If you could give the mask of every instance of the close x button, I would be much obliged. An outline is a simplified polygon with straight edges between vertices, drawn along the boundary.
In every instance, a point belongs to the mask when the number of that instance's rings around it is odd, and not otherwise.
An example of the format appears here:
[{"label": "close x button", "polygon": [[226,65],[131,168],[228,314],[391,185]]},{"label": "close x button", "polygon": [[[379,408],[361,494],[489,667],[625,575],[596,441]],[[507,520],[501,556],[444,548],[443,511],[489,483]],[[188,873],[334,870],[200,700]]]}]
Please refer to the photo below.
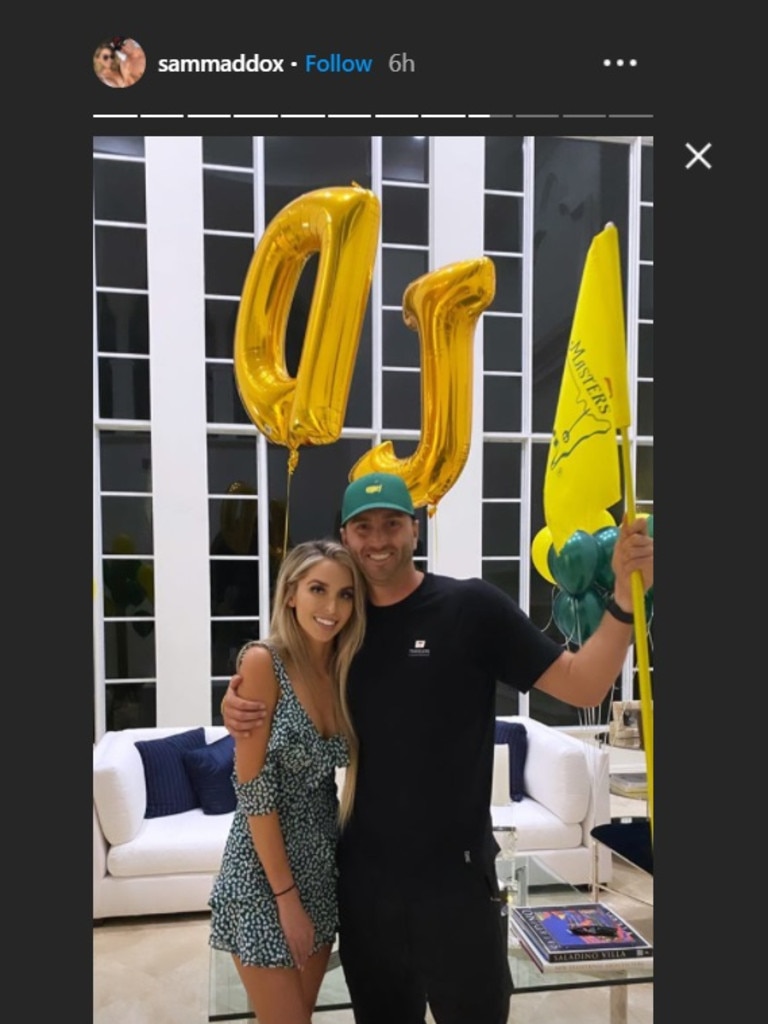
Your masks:
[{"label": "close x button", "polygon": [[699,163],[707,170],[711,169],[712,165],[710,161],[703,156],[712,148],[712,143],[708,142],[698,149],[690,142],[686,142],[686,148],[693,155],[685,165],[685,170],[690,169]]}]

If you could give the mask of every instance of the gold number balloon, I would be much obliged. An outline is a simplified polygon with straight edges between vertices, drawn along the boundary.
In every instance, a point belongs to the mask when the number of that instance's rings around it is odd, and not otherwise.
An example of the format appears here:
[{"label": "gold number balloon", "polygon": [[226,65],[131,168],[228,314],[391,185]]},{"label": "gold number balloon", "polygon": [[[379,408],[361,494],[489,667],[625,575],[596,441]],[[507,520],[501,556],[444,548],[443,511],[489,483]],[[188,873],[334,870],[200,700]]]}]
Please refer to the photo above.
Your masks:
[{"label": "gold number balloon", "polygon": [[[351,187],[333,187],[304,194],[284,207],[268,225],[254,253],[245,280],[235,329],[234,366],[239,396],[250,419],[269,440],[291,448],[294,461],[299,446],[331,443],[338,439],[342,429],[361,329],[370,288],[380,221],[380,204],[375,194],[353,183]],[[305,263],[314,252],[319,252],[318,270],[296,379],[289,376],[285,363],[285,335],[293,297]]]},{"label": "gold number balloon", "polygon": [[449,265],[418,278],[407,287],[403,300],[404,323],[419,333],[421,352],[421,438],[417,449],[409,458],[397,459],[392,442],[387,441],[370,450],[354,465],[349,475],[350,481],[369,472],[388,472],[400,475],[408,486],[415,506],[428,506],[430,515],[441,498],[457,480],[466,462],[471,439],[473,359],[472,354],[475,325],[481,313],[492,302],[495,292],[495,270],[491,259],[483,257]]}]

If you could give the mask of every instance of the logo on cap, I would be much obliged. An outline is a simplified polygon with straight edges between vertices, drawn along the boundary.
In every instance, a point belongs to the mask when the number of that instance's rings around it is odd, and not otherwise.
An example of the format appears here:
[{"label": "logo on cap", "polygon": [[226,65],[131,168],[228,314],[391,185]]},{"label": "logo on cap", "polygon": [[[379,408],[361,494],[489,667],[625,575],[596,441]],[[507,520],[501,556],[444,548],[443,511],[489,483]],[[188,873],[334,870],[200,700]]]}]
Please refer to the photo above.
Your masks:
[{"label": "logo on cap", "polygon": [[381,493],[382,489],[383,489],[381,484],[376,485],[365,486],[365,493],[373,494],[374,493]]}]

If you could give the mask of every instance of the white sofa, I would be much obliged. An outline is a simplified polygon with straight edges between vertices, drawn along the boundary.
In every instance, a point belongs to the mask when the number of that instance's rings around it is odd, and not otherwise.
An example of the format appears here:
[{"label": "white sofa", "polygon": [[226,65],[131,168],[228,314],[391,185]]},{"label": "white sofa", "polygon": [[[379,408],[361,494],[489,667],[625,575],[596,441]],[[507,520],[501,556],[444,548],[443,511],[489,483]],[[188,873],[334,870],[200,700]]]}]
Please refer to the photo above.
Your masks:
[{"label": "white sofa", "polygon": [[[93,748],[93,920],[112,917],[207,911],[207,903],[234,812],[207,815],[199,808],[163,817],[145,818],[147,799],[143,762],[134,742],[155,739],[181,732],[187,728],[156,727],[107,732]],[[205,727],[206,742],[210,743],[227,735],[224,726]]]},{"label": "white sofa", "polygon": [[495,746],[493,786],[491,804],[492,819],[495,826],[515,824],[517,832],[517,852],[533,853],[559,876],[574,885],[592,884],[596,879],[604,883],[610,881],[612,869],[611,851],[591,839],[591,829],[610,820],[609,755],[607,748],[583,741],[560,729],[552,727],[526,716],[501,716],[496,721],[521,723],[525,727],[527,738],[527,753],[524,771],[525,796],[519,802],[511,802],[509,792],[509,750],[505,744]]},{"label": "white sofa", "polygon": [[[143,763],[134,742],[160,738],[186,729],[158,727],[107,732],[93,749],[93,919],[204,911],[234,813],[206,814],[199,808],[163,817],[144,818],[147,802]],[[518,721],[526,726],[528,745],[525,774],[526,797],[520,802],[510,803],[507,747],[496,747],[492,812],[495,824],[514,823],[518,830],[518,851],[539,853],[556,872],[576,885],[590,883],[592,847],[589,832],[593,825],[609,820],[608,753],[527,717],[511,717],[503,721]],[[600,848],[600,881],[610,880],[611,851]],[[226,736],[224,727],[205,727],[207,744]]]}]

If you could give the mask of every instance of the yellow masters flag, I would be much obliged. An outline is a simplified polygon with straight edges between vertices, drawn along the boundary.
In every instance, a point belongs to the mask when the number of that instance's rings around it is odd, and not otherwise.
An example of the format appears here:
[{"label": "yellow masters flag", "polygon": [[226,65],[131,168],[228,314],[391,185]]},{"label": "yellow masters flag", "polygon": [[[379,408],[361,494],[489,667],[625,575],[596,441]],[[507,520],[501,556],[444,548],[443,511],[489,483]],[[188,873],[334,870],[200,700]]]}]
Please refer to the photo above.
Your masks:
[{"label": "yellow masters flag", "polygon": [[569,340],[544,481],[544,514],[556,553],[576,529],[592,533],[605,525],[605,510],[621,499],[620,453],[616,435],[617,428],[629,426],[630,418],[627,377],[623,299],[617,228],[610,222],[592,241],[586,258]]}]

